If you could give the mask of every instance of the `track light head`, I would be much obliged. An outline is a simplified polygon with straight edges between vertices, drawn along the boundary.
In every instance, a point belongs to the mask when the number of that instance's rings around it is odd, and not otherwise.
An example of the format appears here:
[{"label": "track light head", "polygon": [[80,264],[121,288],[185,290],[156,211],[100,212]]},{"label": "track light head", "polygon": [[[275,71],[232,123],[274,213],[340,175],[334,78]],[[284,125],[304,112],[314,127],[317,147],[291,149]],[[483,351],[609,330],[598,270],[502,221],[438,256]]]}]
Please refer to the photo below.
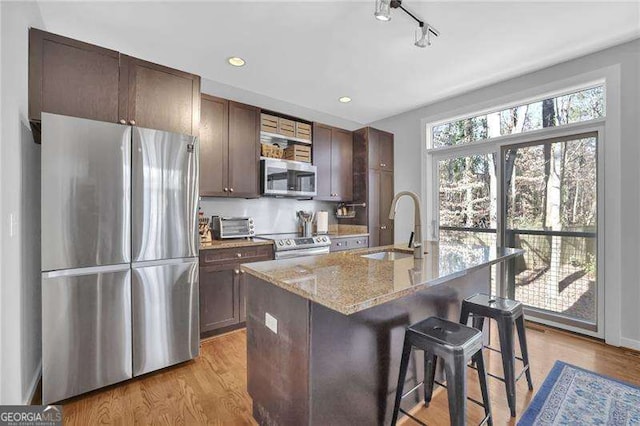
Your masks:
[{"label": "track light head", "polygon": [[376,0],[375,6],[375,10],[374,14],[375,18],[381,21],[389,21],[391,18],[391,0]]},{"label": "track light head", "polygon": [[429,25],[425,24],[421,24],[416,31],[415,41],[414,45],[421,48],[425,48],[431,45],[431,41],[430,36],[431,34]]}]

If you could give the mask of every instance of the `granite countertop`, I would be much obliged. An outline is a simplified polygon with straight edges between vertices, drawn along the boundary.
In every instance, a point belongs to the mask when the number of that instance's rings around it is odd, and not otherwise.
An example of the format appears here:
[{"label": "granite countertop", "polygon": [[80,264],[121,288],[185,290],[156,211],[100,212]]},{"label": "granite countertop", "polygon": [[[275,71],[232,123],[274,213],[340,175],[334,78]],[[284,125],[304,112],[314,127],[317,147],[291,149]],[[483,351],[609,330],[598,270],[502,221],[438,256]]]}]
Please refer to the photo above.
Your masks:
[{"label": "granite countertop", "polygon": [[425,259],[417,260],[410,256],[393,261],[372,259],[360,257],[364,254],[390,250],[413,254],[413,249],[408,249],[406,244],[340,252],[323,255],[245,264],[240,267],[247,273],[310,300],[346,315],[352,314],[377,305],[400,298],[430,286],[437,285],[462,276],[470,272],[523,254],[524,250],[491,246],[470,246],[459,244],[425,241]]},{"label": "granite countertop", "polygon": [[200,250],[222,249],[262,245],[272,245],[273,241],[268,240],[254,239],[250,239],[239,238],[235,239],[214,240],[210,242],[200,244]]}]

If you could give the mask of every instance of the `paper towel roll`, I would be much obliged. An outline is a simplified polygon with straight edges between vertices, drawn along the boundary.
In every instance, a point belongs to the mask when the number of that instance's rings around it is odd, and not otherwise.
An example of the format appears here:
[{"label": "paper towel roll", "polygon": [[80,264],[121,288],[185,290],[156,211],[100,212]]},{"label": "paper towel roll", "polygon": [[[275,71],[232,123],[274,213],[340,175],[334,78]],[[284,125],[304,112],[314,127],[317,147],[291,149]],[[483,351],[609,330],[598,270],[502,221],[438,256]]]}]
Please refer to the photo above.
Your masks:
[{"label": "paper towel roll", "polygon": [[316,214],[316,232],[319,234],[326,234],[328,231],[328,212],[326,211],[318,211]]}]

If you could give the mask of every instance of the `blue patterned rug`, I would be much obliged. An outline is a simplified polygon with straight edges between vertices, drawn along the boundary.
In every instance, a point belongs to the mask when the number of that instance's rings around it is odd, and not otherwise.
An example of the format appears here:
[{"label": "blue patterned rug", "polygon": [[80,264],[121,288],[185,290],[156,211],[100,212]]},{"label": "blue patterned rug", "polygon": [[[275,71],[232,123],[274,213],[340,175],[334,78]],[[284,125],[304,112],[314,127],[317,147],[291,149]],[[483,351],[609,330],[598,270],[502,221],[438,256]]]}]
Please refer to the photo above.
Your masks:
[{"label": "blue patterned rug", "polygon": [[582,369],[557,360],[555,364],[531,403],[518,423],[518,426],[539,425],[640,425],[640,387],[635,386]]}]

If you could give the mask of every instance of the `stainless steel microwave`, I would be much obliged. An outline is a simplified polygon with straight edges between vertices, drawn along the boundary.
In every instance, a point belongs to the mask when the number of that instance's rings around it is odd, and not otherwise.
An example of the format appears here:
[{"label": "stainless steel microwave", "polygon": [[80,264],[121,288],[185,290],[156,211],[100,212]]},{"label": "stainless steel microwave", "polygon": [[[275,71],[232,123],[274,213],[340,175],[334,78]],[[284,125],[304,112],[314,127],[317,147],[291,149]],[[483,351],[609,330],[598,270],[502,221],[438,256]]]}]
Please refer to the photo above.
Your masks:
[{"label": "stainless steel microwave", "polygon": [[261,191],[263,195],[299,197],[309,197],[317,195],[317,167],[310,164],[277,159],[263,159],[261,162]]}]

